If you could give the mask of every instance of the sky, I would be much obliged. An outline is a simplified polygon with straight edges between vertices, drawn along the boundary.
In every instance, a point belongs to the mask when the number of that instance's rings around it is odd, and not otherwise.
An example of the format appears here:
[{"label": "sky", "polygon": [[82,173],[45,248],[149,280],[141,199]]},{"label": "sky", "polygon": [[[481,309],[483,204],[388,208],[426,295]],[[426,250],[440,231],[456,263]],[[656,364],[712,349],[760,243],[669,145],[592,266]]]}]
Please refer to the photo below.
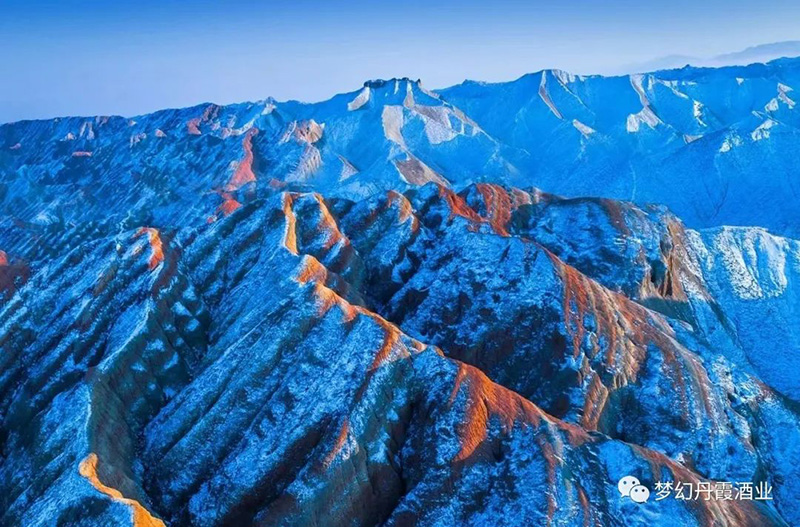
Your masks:
[{"label": "sky", "polygon": [[796,0],[563,0],[559,1],[519,0],[375,0],[217,1],[203,0],[75,1],[1,0],[0,5],[0,122],[71,115],[135,115],[169,107],[181,107],[206,102],[227,103],[267,98],[318,101],[358,89],[366,79],[408,76],[421,79],[426,88],[441,88],[469,79],[492,81],[511,80],[529,72],[554,67],[577,73],[619,73],[624,67],[668,55],[711,56],[769,42],[800,39],[800,3]]}]

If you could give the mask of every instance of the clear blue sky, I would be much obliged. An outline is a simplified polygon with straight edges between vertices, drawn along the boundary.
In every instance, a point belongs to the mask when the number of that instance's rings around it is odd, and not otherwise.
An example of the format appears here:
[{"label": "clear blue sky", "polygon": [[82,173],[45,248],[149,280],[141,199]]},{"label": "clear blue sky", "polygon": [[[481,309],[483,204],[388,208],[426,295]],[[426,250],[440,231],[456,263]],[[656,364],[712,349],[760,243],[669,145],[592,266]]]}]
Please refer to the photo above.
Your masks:
[{"label": "clear blue sky", "polygon": [[800,39],[800,2],[796,0],[634,0],[486,1],[469,0],[279,1],[139,0],[73,1],[1,0],[0,5],[0,122],[62,115],[133,114],[209,101],[224,103],[273,97],[278,99],[321,100],[340,92],[356,90],[365,79],[399,76],[421,78],[426,86],[437,89],[469,78],[492,81],[513,79],[524,73],[554,66],[577,73],[612,72],[624,65],[672,54],[709,56],[761,43]]}]

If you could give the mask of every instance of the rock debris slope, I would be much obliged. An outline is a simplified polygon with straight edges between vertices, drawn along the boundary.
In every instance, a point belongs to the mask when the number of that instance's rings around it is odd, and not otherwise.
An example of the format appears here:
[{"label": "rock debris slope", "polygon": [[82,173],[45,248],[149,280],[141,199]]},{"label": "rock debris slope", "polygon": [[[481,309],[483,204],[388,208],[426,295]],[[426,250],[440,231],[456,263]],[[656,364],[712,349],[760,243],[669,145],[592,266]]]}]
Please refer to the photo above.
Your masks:
[{"label": "rock debris slope", "polygon": [[[436,93],[406,79],[368,82],[360,91],[314,105],[271,101],[164,111],[135,118],[73,118],[2,125],[0,144],[0,526],[399,526],[476,525],[762,527],[800,525],[800,331],[800,255],[791,189],[798,174],[789,161],[795,130],[791,84],[798,75],[795,61],[779,61],[766,66],[665,72],[628,78],[578,78],[552,70],[503,85],[466,84]],[[653,489],[656,482],[744,481],[771,485],[773,501],[660,499],[640,504],[619,497],[616,481],[629,474]],[[772,174],[767,184],[752,171],[758,154]],[[717,168],[699,179],[686,169],[706,162]],[[761,192],[775,192],[771,208],[759,207]],[[735,150],[738,162],[720,161]],[[740,210],[745,194],[756,200]]]}]

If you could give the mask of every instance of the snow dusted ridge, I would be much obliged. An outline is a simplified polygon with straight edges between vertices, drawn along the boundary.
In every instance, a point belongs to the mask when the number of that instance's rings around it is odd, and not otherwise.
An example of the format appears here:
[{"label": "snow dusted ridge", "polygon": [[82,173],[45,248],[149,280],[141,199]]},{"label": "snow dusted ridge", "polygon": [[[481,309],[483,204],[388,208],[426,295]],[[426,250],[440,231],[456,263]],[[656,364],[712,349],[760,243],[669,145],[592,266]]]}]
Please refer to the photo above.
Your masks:
[{"label": "snow dusted ridge", "polygon": [[[4,297],[0,328],[7,355],[0,386],[9,440],[0,468],[6,518],[14,525],[46,524],[54,515],[102,525],[144,526],[242,525],[242,510],[257,519],[244,525],[305,525],[309,515],[332,527],[371,523],[377,517],[435,527],[446,527],[453,513],[460,524],[527,526],[533,517],[569,527],[630,521],[630,510],[620,508],[614,485],[622,476],[679,478],[683,481],[765,481],[773,487],[773,501],[667,501],[639,524],[677,520],[681,526],[700,527],[714,514],[729,527],[781,527],[797,522],[800,423],[789,401],[796,401],[797,355],[774,353],[775,345],[796,346],[798,332],[779,318],[799,305],[800,246],[757,229],[688,230],[665,209],[603,199],[565,199],[542,192],[480,182],[456,193],[444,182],[425,182],[404,193],[393,190],[359,201],[267,185],[257,176],[258,197],[245,187],[227,192],[226,200],[237,200],[210,223],[202,219],[209,204],[196,199],[172,204],[157,226],[122,228],[116,212],[137,216],[137,209],[105,210],[91,226],[54,224],[46,255],[28,246],[31,270],[3,251],[0,269],[14,269],[20,288]],[[311,121],[296,122],[286,148],[325,140]],[[753,342],[747,316],[756,317],[781,340]],[[397,167],[410,181],[428,169],[409,154]],[[265,493],[275,473],[300,474],[289,486]],[[63,472],[40,471],[30,464],[63,464]],[[68,363],[41,377],[36,365]],[[103,341],[73,338],[80,326]],[[365,490],[361,483],[379,475],[384,483]],[[402,460],[403,471],[395,472],[391,460]]]},{"label": "snow dusted ridge", "polygon": [[[591,526],[780,527],[800,524],[800,282],[798,120],[791,87],[800,83],[800,61],[781,61],[769,65],[717,70],[683,69],[630,77],[577,77],[555,69],[501,84],[469,83],[434,92],[407,78],[369,81],[361,89],[315,104],[263,101],[225,106],[209,104],[134,117],[69,118],[0,125],[0,442],[0,524],[29,526],[231,527],[288,526]],[[639,505],[619,499],[615,482],[631,474],[652,488],[659,479],[689,484],[734,481],[772,486],[772,500],[667,500]]]}]

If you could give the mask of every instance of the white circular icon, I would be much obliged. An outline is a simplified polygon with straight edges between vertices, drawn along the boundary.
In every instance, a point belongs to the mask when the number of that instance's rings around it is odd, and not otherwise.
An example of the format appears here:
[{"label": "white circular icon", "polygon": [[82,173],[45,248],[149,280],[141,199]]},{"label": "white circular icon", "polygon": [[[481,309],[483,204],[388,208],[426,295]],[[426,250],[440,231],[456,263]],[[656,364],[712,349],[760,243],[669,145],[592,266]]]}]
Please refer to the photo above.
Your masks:
[{"label": "white circular icon", "polygon": [[631,500],[637,503],[644,503],[648,501],[650,494],[649,488],[639,484],[630,489],[630,496]]},{"label": "white circular icon", "polygon": [[637,486],[641,486],[639,481],[636,477],[630,476],[625,476],[619,480],[618,485],[618,489],[622,497],[629,497],[632,489]]}]

